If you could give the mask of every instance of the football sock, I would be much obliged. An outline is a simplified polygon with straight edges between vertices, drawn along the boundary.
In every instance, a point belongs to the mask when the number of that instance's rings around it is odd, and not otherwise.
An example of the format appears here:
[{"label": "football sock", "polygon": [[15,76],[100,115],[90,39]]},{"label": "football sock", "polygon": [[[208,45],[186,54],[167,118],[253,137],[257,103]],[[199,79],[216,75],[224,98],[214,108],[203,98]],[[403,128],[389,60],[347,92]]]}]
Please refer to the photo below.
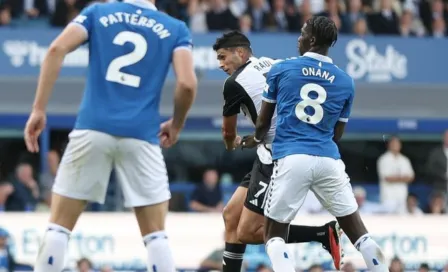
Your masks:
[{"label": "football sock", "polygon": [[326,233],[327,235],[327,230],[326,226],[308,226],[294,225],[290,225],[289,228],[287,243],[299,243],[314,242],[318,242],[324,244],[328,238],[327,239]]},{"label": "football sock", "polygon": [[389,271],[388,266],[385,262],[384,256],[380,248],[376,242],[371,238],[369,234],[364,234],[366,235],[361,236],[354,245],[357,250],[360,251],[365,261],[369,271],[378,272],[384,272]]},{"label": "football sock", "polygon": [[245,253],[246,245],[242,244],[238,244],[226,243],[225,246],[225,250],[223,256],[223,272],[239,272],[241,271],[244,253]]},{"label": "football sock", "polygon": [[274,237],[269,240],[266,244],[266,251],[271,261],[273,268],[274,272],[295,272],[294,265],[293,261],[290,258],[285,242],[282,238],[278,237]]},{"label": "football sock", "polygon": [[148,254],[147,272],[176,272],[174,261],[172,254],[165,231],[158,231],[149,234],[143,237],[143,238]]},{"label": "football sock", "polygon": [[67,229],[59,225],[50,223],[48,227],[41,245],[39,250],[38,255],[34,269],[34,272],[60,272],[64,269],[65,263],[65,258],[67,254],[68,248],[68,243],[71,232]]}]

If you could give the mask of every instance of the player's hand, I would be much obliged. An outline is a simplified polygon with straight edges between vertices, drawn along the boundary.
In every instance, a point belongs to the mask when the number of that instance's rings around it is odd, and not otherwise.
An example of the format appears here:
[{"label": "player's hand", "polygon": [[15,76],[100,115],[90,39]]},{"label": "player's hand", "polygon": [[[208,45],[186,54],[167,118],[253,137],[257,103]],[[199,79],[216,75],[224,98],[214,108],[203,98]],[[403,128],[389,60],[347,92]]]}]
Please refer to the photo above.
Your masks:
[{"label": "player's hand", "polygon": [[172,146],[178,141],[180,130],[179,130],[172,125],[173,119],[163,122],[160,126],[160,130],[159,137],[161,146],[165,148],[168,148]]},{"label": "player's hand", "polygon": [[46,114],[44,111],[38,110],[33,110],[26,124],[24,134],[26,146],[29,152],[35,153],[39,152],[39,148],[38,139],[39,137],[46,125]]},{"label": "player's hand", "polygon": [[242,149],[247,148],[253,148],[258,146],[259,142],[254,141],[255,137],[254,135],[246,135],[248,136],[244,136],[241,141],[241,145],[240,143]]},{"label": "player's hand", "polygon": [[232,149],[235,149],[239,147],[241,145],[242,139],[241,137],[237,135],[234,141],[234,145],[233,143],[234,148]]}]

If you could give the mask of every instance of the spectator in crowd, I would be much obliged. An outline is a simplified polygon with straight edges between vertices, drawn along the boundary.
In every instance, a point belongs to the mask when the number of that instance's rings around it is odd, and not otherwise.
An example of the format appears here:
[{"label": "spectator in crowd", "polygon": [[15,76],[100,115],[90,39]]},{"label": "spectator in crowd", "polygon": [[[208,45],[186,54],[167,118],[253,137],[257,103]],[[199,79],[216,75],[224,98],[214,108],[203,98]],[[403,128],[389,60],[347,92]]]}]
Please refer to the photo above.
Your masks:
[{"label": "spectator in crowd", "polygon": [[100,272],[114,272],[112,268],[109,266],[103,266],[100,270]]},{"label": "spectator in crowd", "polygon": [[87,0],[62,0],[57,2],[54,14],[51,16],[50,21],[51,25],[57,27],[63,27],[67,25],[72,19],[76,17],[79,13],[87,4]]},{"label": "spectator in crowd", "polygon": [[427,209],[426,212],[430,214],[445,214],[446,212],[446,197],[444,193],[442,192],[436,191],[435,190],[430,197],[429,204]]},{"label": "spectator in crowd", "polygon": [[351,262],[347,262],[343,265],[342,270],[344,272],[354,272],[356,271],[353,264]]},{"label": "spectator in crowd", "polygon": [[252,26],[252,20],[250,16],[246,14],[245,14],[241,16],[239,21],[241,33],[242,32],[246,34],[249,34],[251,32]]},{"label": "spectator in crowd", "polygon": [[436,148],[431,151],[428,159],[426,168],[427,170],[428,180],[433,184],[433,190],[444,192],[446,193],[448,185],[448,168],[447,166],[448,162],[447,157],[448,159],[448,130],[444,132],[443,145]]},{"label": "spectator in crowd", "polygon": [[257,32],[263,31],[264,30],[269,27],[269,23],[270,13],[269,7],[265,1],[266,0],[249,0],[249,6],[246,12],[251,18],[252,22],[252,31]]},{"label": "spectator in crowd", "polygon": [[425,30],[423,25],[421,24],[420,20],[415,20],[413,12],[409,9],[405,9],[402,14],[401,18],[400,19],[400,30],[401,36],[406,37],[420,37],[424,35],[425,34]]},{"label": "spectator in crowd", "polygon": [[430,270],[430,268],[428,264],[426,263],[422,263],[419,268],[418,271],[419,272],[429,272]]},{"label": "spectator in crowd", "polygon": [[338,29],[341,29],[342,24],[341,19],[340,9],[339,5],[338,0],[325,0],[325,9],[324,11],[317,14],[317,15],[321,16],[325,16],[333,20],[335,24]]},{"label": "spectator in crowd", "polygon": [[273,270],[269,267],[264,264],[259,264],[256,269],[255,272],[273,272]]},{"label": "spectator in crowd", "polygon": [[[356,25],[361,21],[363,22],[365,26],[365,30],[361,32],[363,32],[367,33],[367,27],[365,19],[365,15],[363,11],[362,10],[362,4],[361,0],[348,0],[348,8],[347,12],[343,15],[342,16],[342,26],[340,30],[343,33],[357,33],[355,30]],[[358,28],[360,27],[359,25]]]},{"label": "spectator in crowd", "polygon": [[404,268],[405,268],[403,263],[398,257],[394,257],[391,261],[389,268],[389,271],[392,272],[404,272]]},{"label": "spectator in crowd", "polygon": [[359,212],[362,214],[376,214],[387,213],[388,211],[387,209],[380,204],[368,201],[366,198],[366,191],[363,187],[359,186],[355,186],[353,189],[353,192],[358,205]]},{"label": "spectator in crowd", "polygon": [[23,162],[18,164],[16,168],[15,174],[11,178],[11,184],[13,188],[13,192],[8,196],[6,203],[6,211],[29,211],[34,209],[38,201],[40,195],[39,188],[37,181],[33,178],[33,169],[31,165],[27,163]]},{"label": "spectator in crowd", "polygon": [[374,34],[389,35],[400,35],[399,26],[399,18],[396,12],[392,8],[392,0],[380,0],[380,11],[372,13],[368,15],[368,24],[369,28]]},{"label": "spectator in crowd", "polygon": [[11,17],[11,11],[9,6],[4,3],[1,3],[0,1],[0,26],[5,26],[10,24],[12,18]]},{"label": "spectator in crowd", "polygon": [[406,201],[408,193],[408,184],[414,180],[414,172],[410,160],[401,153],[401,140],[395,136],[389,139],[388,144],[388,150],[378,158],[377,165],[378,174],[380,181],[380,196],[382,205],[386,207],[389,210],[396,213],[403,213],[406,207]]},{"label": "spectator in crowd", "polygon": [[60,157],[59,153],[55,150],[50,150],[47,155],[48,171],[48,172],[42,174],[40,180],[41,192],[41,197],[45,204],[49,207],[51,206],[51,193],[54,182],[59,165],[60,161]]},{"label": "spectator in crowd", "polygon": [[209,9],[206,13],[206,17],[207,27],[209,31],[221,31],[233,29],[238,29],[238,19],[233,14],[225,0],[210,0],[210,5]]},{"label": "spectator in crowd", "polygon": [[271,14],[271,18],[270,18],[272,26],[272,30],[278,31],[280,32],[284,31],[295,32],[299,32],[300,28],[300,18],[293,8],[286,5],[285,0],[273,0],[273,9]]},{"label": "spectator in crowd", "polygon": [[213,169],[209,169],[204,172],[203,177],[203,182],[196,189],[193,193],[190,204],[190,209],[197,212],[221,212],[223,208],[223,198],[221,188],[218,183],[219,179],[219,176],[217,171]]},{"label": "spectator in crowd", "polygon": [[93,263],[87,258],[81,258],[81,259],[77,261],[77,272],[93,272]]},{"label": "spectator in crowd", "polygon": [[9,234],[5,229],[1,228],[0,229],[0,271],[5,272],[12,272],[16,271],[16,268],[17,264],[11,254],[9,247]]},{"label": "spectator in crowd", "polygon": [[13,194],[14,188],[10,183],[6,182],[0,182],[0,211],[4,211],[5,209],[6,202],[10,194],[11,196],[12,192]]},{"label": "spectator in crowd", "polygon": [[188,5],[189,25],[190,30],[194,33],[205,33],[208,31],[206,17],[206,12],[209,8],[209,6],[206,1],[207,0],[190,0]]},{"label": "spectator in crowd", "polygon": [[365,19],[366,18],[359,18],[354,24],[352,32],[357,35],[361,37],[363,37],[369,34],[368,28],[367,27],[367,23]]},{"label": "spectator in crowd", "polygon": [[308,270],[308,272],[324,272],[324,270],[322,266],[318,264],[313,264],[315,265],[310,266]]},{"label": "spectator in crowd", "polygon": [[423,212],[419,207],[419,203],[417,195],[413,194],[414,193],[409,193],[407,198],[406,205],[406,209],[405,214],[414,215],[422,215],[423,213]]},{"label": "spectator in crowd", "polygon": [[443,269],[442,272],[448,272],[448,263],[446,264],[445,265]]}]

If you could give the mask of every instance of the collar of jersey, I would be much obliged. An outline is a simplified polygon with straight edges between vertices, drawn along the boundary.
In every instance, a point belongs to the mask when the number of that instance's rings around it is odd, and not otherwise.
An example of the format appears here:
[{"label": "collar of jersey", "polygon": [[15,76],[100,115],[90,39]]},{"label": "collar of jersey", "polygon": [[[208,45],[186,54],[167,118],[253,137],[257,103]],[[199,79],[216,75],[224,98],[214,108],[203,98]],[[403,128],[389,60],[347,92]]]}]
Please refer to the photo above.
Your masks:
[{"label": "collar of jersey", "polygon": [[332,59],[327,56],[322,55],[317,53],[312,52],[308,52],[303,55],[305,57],[309,57],[317,60],[323,62],[333,63]]},{"label": "collar of jersey", "polygon": [[125,3],[127,3],[138,6],[142,8],[150,9],[153,10],[157,10],[156,6],[152,3],[147,0],[124,0]]}]

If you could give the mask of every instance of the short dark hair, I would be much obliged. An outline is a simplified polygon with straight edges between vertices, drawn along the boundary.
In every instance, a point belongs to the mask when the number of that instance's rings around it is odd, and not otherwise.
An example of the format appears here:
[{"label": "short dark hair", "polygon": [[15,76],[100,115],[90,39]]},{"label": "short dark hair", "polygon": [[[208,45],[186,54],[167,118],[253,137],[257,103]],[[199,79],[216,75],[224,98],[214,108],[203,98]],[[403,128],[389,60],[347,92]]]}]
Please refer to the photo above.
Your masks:
[{"label": "short dark hair", "polygon": [[338,30],[334,22],[330,18],[323,16],[314,16],[307,21],[307,26],[310,30],[310,34],[315,37],[316,41],[316,46],[320,46],[331,47],[336,43],[338,35]]},{"label": "short dark hair", "polygon": [[218,51],[219,49],[232,48],[241,47],[246,49],[250,52],[252,52],[251,48],[251,44],[248,38],[242,33],[238,31],[234,30],[226,33],[222,35],[222,36],[218,38],[213,46],[213,51]]}]

